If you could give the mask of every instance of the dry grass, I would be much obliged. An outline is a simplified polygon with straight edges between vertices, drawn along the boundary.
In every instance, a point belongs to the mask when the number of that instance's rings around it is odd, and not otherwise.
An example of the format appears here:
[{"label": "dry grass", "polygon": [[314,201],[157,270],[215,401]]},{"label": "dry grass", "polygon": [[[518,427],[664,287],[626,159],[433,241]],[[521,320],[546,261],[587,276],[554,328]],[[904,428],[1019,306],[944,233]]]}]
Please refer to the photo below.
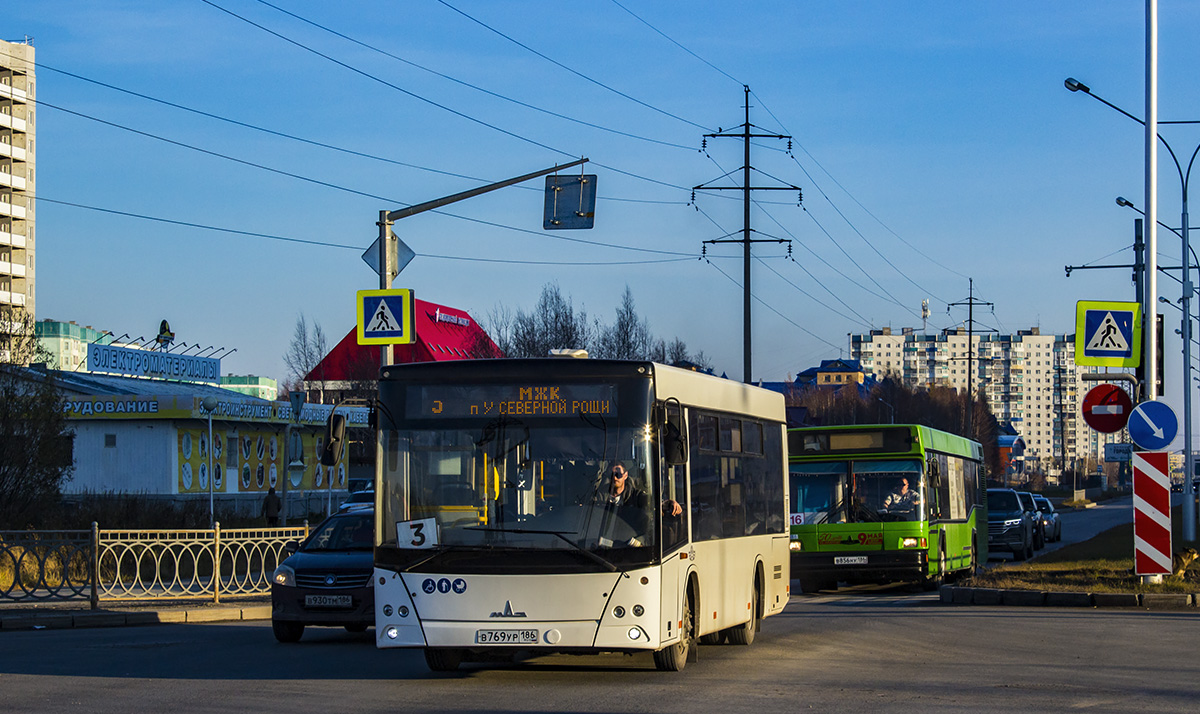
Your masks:
[{"label": "dry grass", "polygon": [[[967,586],[992,588],[1021,589],[1061,592],[1128,593],[1181,593],[1200,592],[1200,570],[1190,569],[1181,578],[1165,577],[1162,584],[1145,584],[1133,572],[1133,524],[1129,523],[1106,531],[1087,541],[1066,546],[1031,562],[1000,565],[962,583]],[[1173,541],[1178,549],[1183,542],[1180,532],[1180,511],[1177,507],[1173,513]]]}]

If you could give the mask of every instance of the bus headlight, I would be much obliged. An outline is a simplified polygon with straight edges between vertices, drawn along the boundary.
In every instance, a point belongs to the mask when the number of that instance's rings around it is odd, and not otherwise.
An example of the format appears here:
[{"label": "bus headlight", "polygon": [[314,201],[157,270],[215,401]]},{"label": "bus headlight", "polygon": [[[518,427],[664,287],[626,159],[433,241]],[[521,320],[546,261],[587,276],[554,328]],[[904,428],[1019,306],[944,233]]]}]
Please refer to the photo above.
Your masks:
[{"label": "bus headlight", "polygon": [[640,628],[634,627],[630,628],[627,634],[630,640],[636,640],[640,639],[641,634]]},{"label": "bus headlight", "polygon": [[906,537],[902,539],[901,546],[903,548],[927,548],[927,539],[923,537]]},{"label": "bus headlight", "polygon": [[295,573],[292,567],[285,565],[279,565],[273,573],[272,579],[273,583],[283,586],[295,587]]},{"label": "bus headlight", "polygon": [[797,540],[789,541],[789,551],[802,551],[803,549],[802,542]]},{"label": "bus headlight", "polygon": [[398,638],[398,629],[394,626],[390,626],[385,629],[385,634],[388,638],[393,640]]},{"label": "bus headlight", "polygon": [[385,617],[389,617],[393,614],[393,609],[391,605],[385,604],[382,609],[383,614]]},{"label": "bus headlight", "polygon": [[625,609],[621,606],[616,606],[613,610],[613,615],[617,618],[623,618],[625,614]]},{"label": "bus headlight", "polygon": [[632,609],[633,615],[637,617],[641,617],[644,613],[644,608],[640,605],[635,605]]}]

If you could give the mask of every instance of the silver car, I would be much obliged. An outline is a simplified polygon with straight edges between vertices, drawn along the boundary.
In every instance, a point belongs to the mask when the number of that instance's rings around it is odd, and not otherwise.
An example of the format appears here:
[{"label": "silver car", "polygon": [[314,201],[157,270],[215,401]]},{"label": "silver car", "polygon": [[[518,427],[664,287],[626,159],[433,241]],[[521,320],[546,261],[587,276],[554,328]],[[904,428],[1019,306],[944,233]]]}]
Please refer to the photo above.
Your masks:
[{"label": "silver car", "polygon": [[1035,495],[1034,499],[1039,511],[1045,535],[1046,542],[1056,542],[1061,540],[1062,536],[1062,525],[1060,516],[1055,510],[1049,499],[1043,496]]}]

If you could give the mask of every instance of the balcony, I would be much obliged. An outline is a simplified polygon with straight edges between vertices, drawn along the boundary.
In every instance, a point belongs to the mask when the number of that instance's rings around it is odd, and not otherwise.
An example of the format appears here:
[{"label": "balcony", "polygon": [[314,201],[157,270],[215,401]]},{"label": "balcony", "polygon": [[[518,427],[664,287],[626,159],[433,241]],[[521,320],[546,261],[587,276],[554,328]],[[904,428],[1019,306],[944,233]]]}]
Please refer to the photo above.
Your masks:
[{"label": "balcony", "polygon": [[26,236],[19,234],[10,233],[9,231],[0,230],[0,245],[5,245],[20,248],[26,248]]},{"label": "balcony", "polygon": [[8,84],[0,83],[0,99],[9,99],[23,103],[28,103],[27,92],[23,89],[14,87]]},{"label": "balcony", "polygon": [[15,146],[9,143],[0,142],[0,157],[4,158],[8,158],[19,161],[27,161],[27,153],[25,148],[21,146]]},{"label": "balcony", "polygon": [[26,275],[26,266],[22,263],[14,263],[0,259],[0,274],[8,275],[15,277],[24,278]]},{"label": "balcony", "polygon": [[25,177],[11,174],[6,172],[0,171],[0,186],[7,187],[16,190],[25,190],[27,185]]},{"label": "balcony", "polygon": [[0,304],[24,306],[26,301],[26,297],[23,293],[17,292],[16,293],[5,290],[0,290]]},{"label": "balcony", "polygon": [[25,219],[27,215],[26,207],[0,201],[0,216],[8,216],[20,219]]}]

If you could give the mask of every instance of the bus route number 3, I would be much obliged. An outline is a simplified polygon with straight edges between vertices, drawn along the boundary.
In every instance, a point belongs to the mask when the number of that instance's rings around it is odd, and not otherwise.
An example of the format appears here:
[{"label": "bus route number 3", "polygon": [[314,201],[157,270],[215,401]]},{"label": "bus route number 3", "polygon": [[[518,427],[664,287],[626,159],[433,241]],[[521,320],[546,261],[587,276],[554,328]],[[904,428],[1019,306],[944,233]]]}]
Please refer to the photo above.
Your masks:
[{"label": "bus route number 3", "polygon": [[423,549],[434,547],[438,545],[438,531],[436,517],[418,520],[402,521],[396,523],[397,539],[398,547],[404,548]]}]

